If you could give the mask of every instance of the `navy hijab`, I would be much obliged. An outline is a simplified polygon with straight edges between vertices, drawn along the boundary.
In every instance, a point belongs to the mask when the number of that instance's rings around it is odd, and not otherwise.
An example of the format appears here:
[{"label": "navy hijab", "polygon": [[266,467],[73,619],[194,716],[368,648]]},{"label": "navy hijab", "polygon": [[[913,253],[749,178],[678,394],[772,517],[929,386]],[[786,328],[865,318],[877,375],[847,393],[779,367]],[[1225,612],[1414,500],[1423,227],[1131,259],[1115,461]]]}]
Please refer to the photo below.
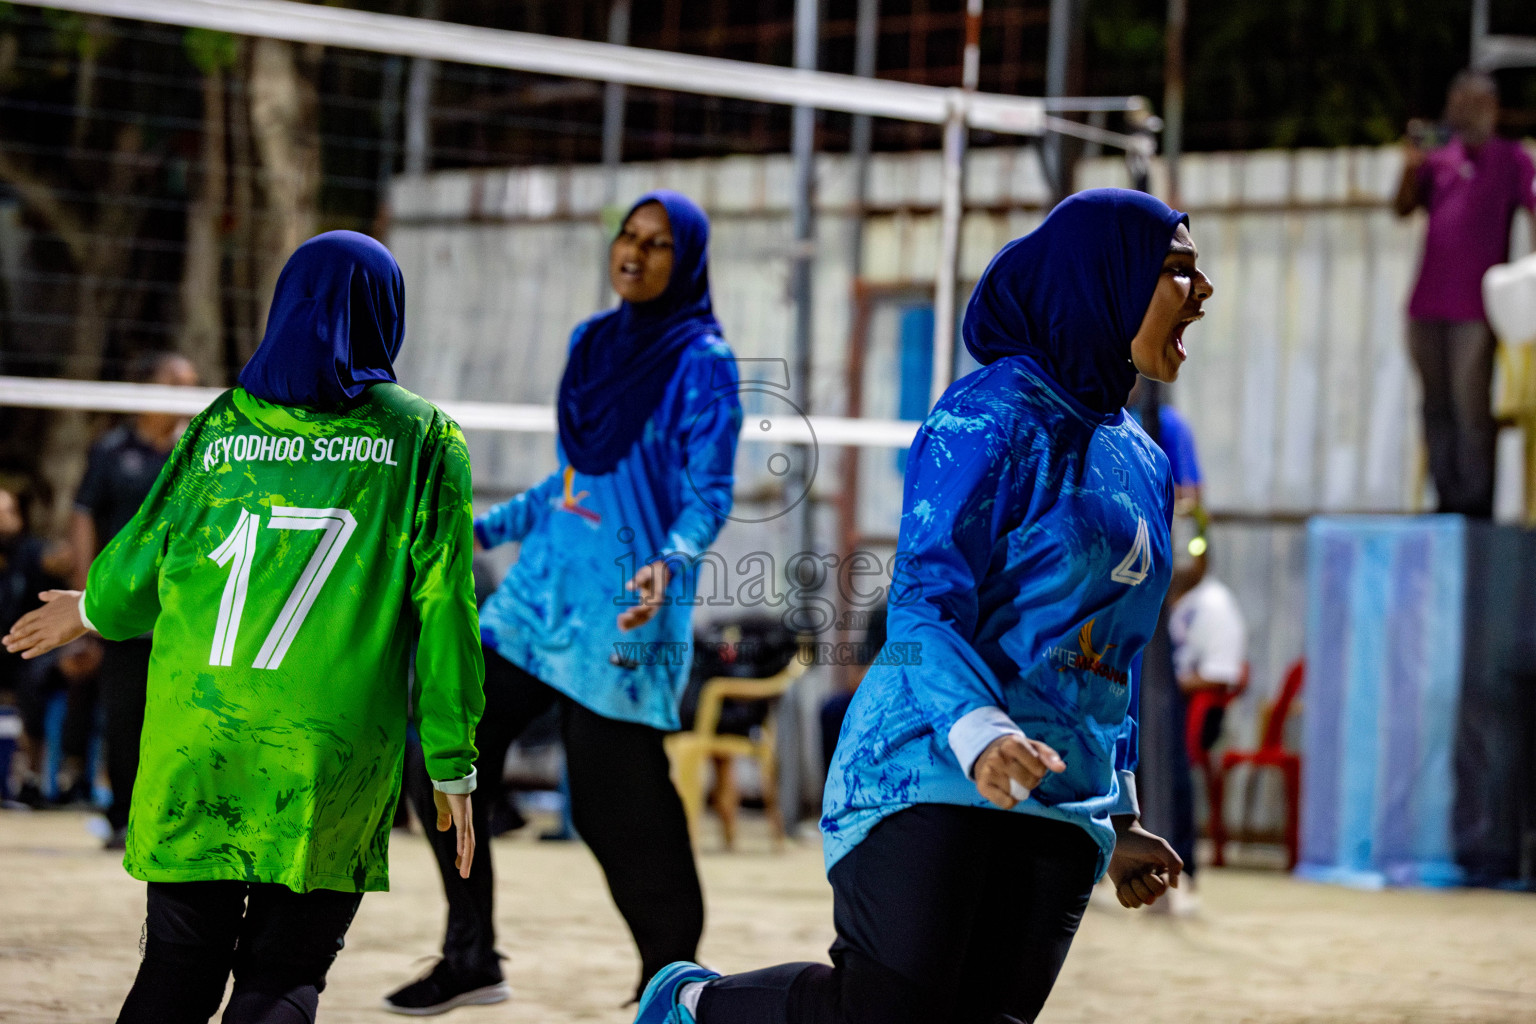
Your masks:
[{"label": "navy hijab", "polygon": [[983,365],[1010,355],[1028,355],[1063,390],[1095,412],[1107,416],[1122,408],[1137,377],[1129,348],[1154,294],[1174,231],[1189,219],[1148,194],[1130,190],[1105,188],[1079,192],[1059,204],[1035,231],[1008,244],[996,255],[974,289],[961,330],[968,350]]},{"label": "navy hijab", "polygon": [[580,338],[572,348],[560,385],[557,408],[560,442],[570,464],[581,473],[596,475],[611,472],[643,433],[644,427],[662,400],[684,350],[699,336],[722,334],[712,311],[708,277],[708,217],[694,202],[676,191],[656,190],[639,197],[626,215],[625,220],[645,203],[658,202],[667,214],[673,239],[673,268],[665,292],[647,303],[623,303],[586,321]]},{"label": "navy hijab", "polygon": [[402,274],[391,252],[374,238],[351,231],[328,231],[301,244],[287,262],[278,279],[263,340],[240,374],[239,383],[251,394],[268,402],[326,410],[335,409],[359,397],[370,383],[396,380],[392,364],[400,349],[404,332],[404,291]]}]

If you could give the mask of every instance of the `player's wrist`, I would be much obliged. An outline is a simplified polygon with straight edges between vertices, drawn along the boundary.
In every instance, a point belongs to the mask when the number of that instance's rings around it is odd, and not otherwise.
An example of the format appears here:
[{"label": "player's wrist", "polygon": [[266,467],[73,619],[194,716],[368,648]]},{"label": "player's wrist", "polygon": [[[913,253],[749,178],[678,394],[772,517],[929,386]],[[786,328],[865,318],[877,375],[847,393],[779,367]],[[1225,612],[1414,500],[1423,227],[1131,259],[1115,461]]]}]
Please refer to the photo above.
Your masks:
[{"label": "player's wrist", "polygon": [[432,780],[433,787],[437,792],[452,796],[467,795],[475,791],[477,784],[477,770],[472,767],[468,774],[459,779],[441,780]]},{"label": "player's wrist", "polygon": [[88,616],[86,609],[86,592],[82,590],[75,595],[76,609],[82,628],[90,632],[99,634],[100,632]]},{"label": "player's wrist", "polygon": [[947,736],[948,744],[965,775],[974,780],[981,761],[989,751],[996,753],[994,749],[1000,740],[1011,738],[1024,739],[1025,733],[1002,709],[992,705],[973,709],[950,726]]}]

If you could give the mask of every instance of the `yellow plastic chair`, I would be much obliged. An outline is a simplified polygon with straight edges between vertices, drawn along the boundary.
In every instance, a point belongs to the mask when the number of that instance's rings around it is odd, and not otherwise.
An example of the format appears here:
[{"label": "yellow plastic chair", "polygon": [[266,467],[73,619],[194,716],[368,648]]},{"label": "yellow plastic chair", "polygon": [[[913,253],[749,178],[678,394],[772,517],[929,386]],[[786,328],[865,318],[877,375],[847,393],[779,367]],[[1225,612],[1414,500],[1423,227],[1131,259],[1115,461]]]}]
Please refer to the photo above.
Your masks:
[{"label": "yellow plastic chair", "polygon": [[[699,824],[706,801],[704,767],[707,760],[713,762],[715,773],[714,809],[722,821],[726,849],[734,849],[740,800],[734,777],[734,761],[743,756],[757,761],[775,849],[781,846],[785,833],[777,791],[776,731],[777,704],[786,692],[806,671],[803,657],[796,655],[782,671],[765,678],[714,677],[703,683],[693,729],[669,736],[666,743],[672,766],[674,781],[684,805],[693,839],[697,845]],[[770,706],[764,722],[749,736],[722,734],[717,731],[723,705],[726,700],[767,702]]]}]

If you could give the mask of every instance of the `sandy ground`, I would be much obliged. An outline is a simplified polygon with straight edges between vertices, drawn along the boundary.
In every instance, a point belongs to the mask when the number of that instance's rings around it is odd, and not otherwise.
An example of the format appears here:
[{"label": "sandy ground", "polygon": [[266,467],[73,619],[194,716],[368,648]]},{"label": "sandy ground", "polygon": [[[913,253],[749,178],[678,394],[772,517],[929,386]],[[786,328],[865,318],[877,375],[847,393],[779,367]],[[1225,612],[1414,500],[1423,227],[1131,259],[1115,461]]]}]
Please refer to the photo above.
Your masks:
[{"label": "sandy ground", "polygon": [[[1094,904],[1041,1024],[1237,1022],[1413,1022],[1536,1022],[1536,896],[1482,891],[1366,893],[1298,883],[1275,872],[1207,871],[1197,918],[1178,919]],[[81,814],[0,812],[0,1022],[111,1022],[136,968],[144,890],[86,832]],[[501,1006],[456,1010],[448,1020],[513,1024],[631,1021],[619,1007],[631,991],[637,966],[626,934],[585,848],[509,837],[493,844],[499,877],[498,910],[514,1000]],[[830,936],[830,899],[816,847],[799,845],[774,855],[759,827],[735,854],[707,850],[701,857],[710,915],[703,956],[726,971],[823,956]],[[392,852],[393,892],[367,896],[321,1002],[326,1024],[377,1024],[398,1019],[376,1009],[380,995],[424,968],[439,939],[443,910],[426,844],[418,837],[398,834]]]}]

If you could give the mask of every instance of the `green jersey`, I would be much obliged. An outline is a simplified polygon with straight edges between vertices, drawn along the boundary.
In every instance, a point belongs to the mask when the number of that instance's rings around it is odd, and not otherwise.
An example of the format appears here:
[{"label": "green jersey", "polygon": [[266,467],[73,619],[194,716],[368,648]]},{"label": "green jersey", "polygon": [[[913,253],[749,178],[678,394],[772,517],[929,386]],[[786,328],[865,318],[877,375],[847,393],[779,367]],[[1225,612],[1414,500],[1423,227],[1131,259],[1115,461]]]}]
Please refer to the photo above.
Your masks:
[{"label": "green jersey", "polygon": [[436,781],[462,779],[473,770],[475,728],[483,708],[483,668],[472,579],[471,489],[467,451],[459,428],[434,406],[391,383],[372,385],[357,405],[327,414],[265,402],[240,389],[224,393],[191,422],[139,512],[93,563],[82,608],[88,624],[110,640],[154,630],[139,772],[132,796],[125,865],[135,878],[160,882],[227,879],[349,891],[387,890],[387,840],[399,791],[412,689],[428,773]]}]

